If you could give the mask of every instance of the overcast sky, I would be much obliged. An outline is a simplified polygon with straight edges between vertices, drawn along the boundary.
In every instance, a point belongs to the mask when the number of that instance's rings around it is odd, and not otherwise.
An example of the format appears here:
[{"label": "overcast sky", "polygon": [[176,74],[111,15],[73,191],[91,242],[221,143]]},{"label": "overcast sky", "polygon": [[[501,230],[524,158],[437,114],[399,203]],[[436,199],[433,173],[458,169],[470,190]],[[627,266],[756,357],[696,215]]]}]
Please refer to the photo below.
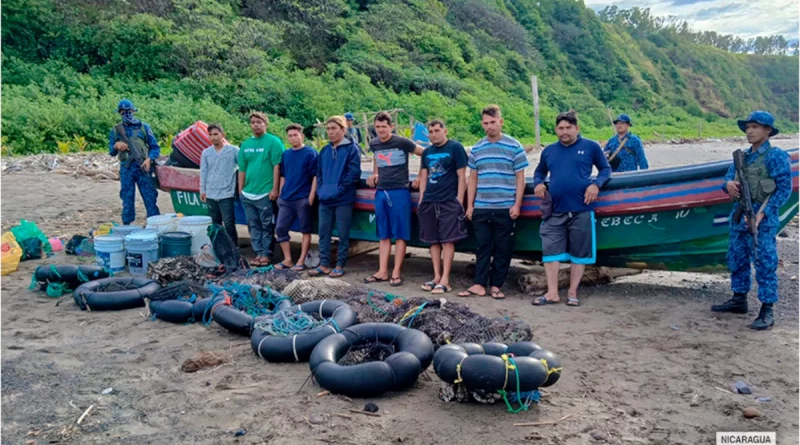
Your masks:
[{"label": "overcast sky", "polygon": [[725,34],[734,34],[743,38],[780,34],[789,39],[797,39],[799,22],[798,17],[798,0],[584,0],[587,6],[599,11],[605,6],[614,5],[624,10],[635,6],[642,8],[649,7],[655,16],[668,16],[673,15],[687,21],[694,30],[710,30]]}]

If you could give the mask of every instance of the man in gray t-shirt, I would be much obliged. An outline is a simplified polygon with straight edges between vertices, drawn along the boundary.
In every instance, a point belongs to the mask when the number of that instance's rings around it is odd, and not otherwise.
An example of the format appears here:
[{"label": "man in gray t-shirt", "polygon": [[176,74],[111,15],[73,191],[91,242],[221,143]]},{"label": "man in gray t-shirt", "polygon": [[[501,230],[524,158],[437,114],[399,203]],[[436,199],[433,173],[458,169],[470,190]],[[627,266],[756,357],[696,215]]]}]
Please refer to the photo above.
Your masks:
[{"label": "man in gray t-shirt", "polygon": [[200,167],[200,195],[201,201],[207,204],[213,223],[223,225],[235,244],[238,242],[234,210],[236,183],[236,174],[238,167],[238,148],[226,143],[223,128],[218,124],[210,124],[207,129],[213,145],[202,151]]}]

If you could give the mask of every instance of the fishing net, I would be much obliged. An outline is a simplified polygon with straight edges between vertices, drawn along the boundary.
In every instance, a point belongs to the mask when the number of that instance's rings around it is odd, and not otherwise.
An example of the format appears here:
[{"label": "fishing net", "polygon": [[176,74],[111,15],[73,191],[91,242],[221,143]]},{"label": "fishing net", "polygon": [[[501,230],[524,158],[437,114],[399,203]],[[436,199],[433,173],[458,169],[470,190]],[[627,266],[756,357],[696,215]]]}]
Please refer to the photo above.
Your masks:
[{"label": "fishing net", "polygon": [[163,286],[167,285],[174,282],[185,281],[191,281],[197,283],[204,283],[209,279],[216,277],[217,273],[217,269],[203,267],[197,264],[192,257],[186,256],[171,257],[163,258],[155,262],[149,263],[147,277],[158,282]]},{"label": "fishing net", "polygon": [[211,296],[211,290],[196,282],[188,280],[184,280],[178,282],[172,283],[165,287],[149,295],[148,299],[152,301],[160,301],[167,300],[182,299],[193,302],[199,299]]},{"label": "fishing net", "polygon": [[95,290],[95,292],[116,292],[130,290],[139,289],[141,285],[131,281],[112,281],[105,283],[99,285]]},{"label": "fishing net", "polygon": [[207,228],[207,233],[211,241],[212,248],[215,256],[218,261],[229,269],[246,269],[249,267],[247,262],[240,255],[237,245],[231,237],[225,230],[223,226],[218,224],[212,224]]},{"label": "fishing net", "polygon": [[261,318],[254,324],[254,328],[274,336],[287,336],[306,333],[314,330],[329,323],[333,324],[337,332],[340,330],[333,320],[319,317],[317,314],[311,314],[301,311],[295,306],[290,309],[281,310],[273,314]]},{"label": "fishing net", "polygon": [[378,361],[383,361],[391,355],[395,353],[396,349],[393,345],[389,345],[378,342],[371,342],[357,346],[353,346],[338,363],[339,365],[346,366],[354,365],[367,362]]},{"label": "fishing net", "polygon": [[[216,301],[222,301],[253,317],[274,313],[292,302],[290,298],[270,288],[257,285],[250,285],[233,282],[227,282],[223,284],[214,284],[210,283],[206,286],[215,299],[206,307],[211,309],[216,303]],[[204,316],[204,321],[210,322],[210,311],[207,308],[208,317],[208,321]]]},{"label": "fishing net", "polygon": [[495,318],[488,318],[472,311],[464,304],[420,298],[407,298],[357,285],[349,285],[341,280],[323,278],[311,280],[299,280],[291,283],[284,290],[296,303],[322,299],[336,299],[348,303],[358,315],[359,322],[390,322],[420,330],[429,336],[436,347],[449,343],[473,342],[478,343],[493,341],[509,344],[519,341],[531,340],[533,336],[531,326],[523,321],[509,319],[505,317]]},{"label": "fishing net", "polygon": [[216,281],[231,282],[246,285],[268,287],[279,292],[283,292],[286,287],[294,281],[299,280],[299,275],[296,271],[288,270],[278,270],[269,265],[265,267],[247,270],[241,269],[237,270],[222,277],[217,278]]},{"label": "fishing net", "polygon": [[332,295],[337,296],[351,286],[342,280],[334,279],[325,277],[312,280],[292,280],[286,287],[282,289],[283,293],[291,298],[297,304],[302,304],[310,301],[330,299]]}]

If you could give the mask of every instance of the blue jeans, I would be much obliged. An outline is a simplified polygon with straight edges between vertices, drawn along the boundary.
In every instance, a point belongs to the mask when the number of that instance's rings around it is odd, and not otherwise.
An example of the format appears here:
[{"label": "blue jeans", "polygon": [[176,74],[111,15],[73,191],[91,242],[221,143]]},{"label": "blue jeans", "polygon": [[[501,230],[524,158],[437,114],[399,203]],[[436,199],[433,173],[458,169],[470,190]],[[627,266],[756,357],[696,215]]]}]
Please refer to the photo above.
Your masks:
[{"label": "blue jeans", "polygon": [[135,221],[135,194],[137,185],[147,212],[147,217],[155,216],[160,214],[157,204],[158,192],[139,164],[132,162],[129,166],[120,166],[120,184],[121,182],[120,196],[123,208],[122,213],[122,221],[124,225],[129,225]]},{"label": "blue jeans", "polygon": [[352,213],[353,209],[352,204],[348,204],[335,207],[330,207],[320,204],[319,207],[319,238],[320,266],[325,267],[331,267],[330,254],[334,219],[339,236],[338,256],[337,267],[344,267],[347,261],[349,246],[349,234],[352,218]]},{"label": "blue jeans", "polygon": [[274,229],[274,220],[273,203],[267,196],[255,201],[242,196],[241,198],[245,213],[253,250],[257,256],[263,256],[269,258],[272,253],[272,241]]}]

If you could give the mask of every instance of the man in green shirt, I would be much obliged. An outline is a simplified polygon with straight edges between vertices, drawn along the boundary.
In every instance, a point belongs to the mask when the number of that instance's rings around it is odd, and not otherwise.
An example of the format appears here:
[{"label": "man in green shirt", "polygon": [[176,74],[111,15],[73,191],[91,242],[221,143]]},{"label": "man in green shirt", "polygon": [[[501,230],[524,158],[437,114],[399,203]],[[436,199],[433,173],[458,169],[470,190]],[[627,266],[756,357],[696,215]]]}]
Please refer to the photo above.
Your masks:
[{"label": "man in green shirt", "polygon": [[253,250],[256,256],[251,265],[259,267],[269,265],[272,251],[272,241],[274,229],[273,204],[279,194],[279,183],[273,179],[279,176],[280,163],[284,149],[282,142],[277,136],[266,133],[269,122],[265,113],[253,111],[250,115],[250,125],[253,136],[242,142],[240,148],[238,157],[239,171],[239,191],[245,212]]}]

